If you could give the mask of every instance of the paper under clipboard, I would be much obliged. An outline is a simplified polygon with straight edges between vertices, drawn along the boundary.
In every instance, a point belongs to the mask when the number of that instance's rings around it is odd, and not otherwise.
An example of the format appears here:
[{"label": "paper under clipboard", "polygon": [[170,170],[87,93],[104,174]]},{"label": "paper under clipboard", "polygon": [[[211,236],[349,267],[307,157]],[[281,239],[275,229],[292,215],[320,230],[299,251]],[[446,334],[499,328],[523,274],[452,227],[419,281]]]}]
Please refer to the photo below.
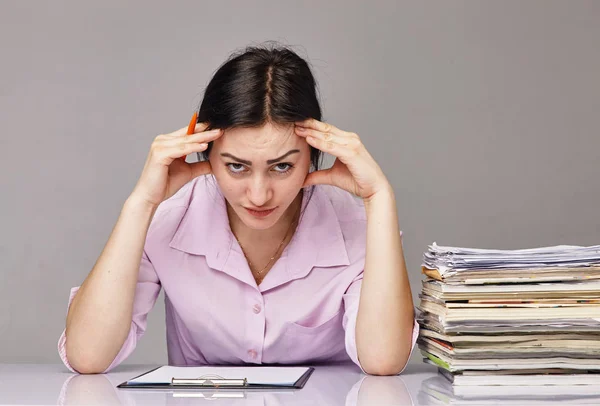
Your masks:
[{"label": "paper under clipboard", "polygon": [[210,366],[190,367],[163,366],[154,369],[120,384],[117,388],[150,389],[207,389],[211,390],[220,389],[301,389],[314,371],[313,367],[264,367],[260,366],[242,367],[214,367]]}]

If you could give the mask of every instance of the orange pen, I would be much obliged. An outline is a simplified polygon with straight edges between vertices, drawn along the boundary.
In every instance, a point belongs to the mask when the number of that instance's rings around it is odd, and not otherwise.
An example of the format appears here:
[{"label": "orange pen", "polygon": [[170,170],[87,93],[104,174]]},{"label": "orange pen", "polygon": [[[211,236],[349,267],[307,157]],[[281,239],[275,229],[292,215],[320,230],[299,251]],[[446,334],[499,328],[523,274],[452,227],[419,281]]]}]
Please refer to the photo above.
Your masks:
[{"label": "orange pen", "polygon": [[[187,133],[185,134],[189,135],[194,134],[195,127],[197,122],[197,116],[199,115],[195,111],[190,121],[188,126]],[[184,156],[180,158],[184,161],[186,160],[186,156]]]}]

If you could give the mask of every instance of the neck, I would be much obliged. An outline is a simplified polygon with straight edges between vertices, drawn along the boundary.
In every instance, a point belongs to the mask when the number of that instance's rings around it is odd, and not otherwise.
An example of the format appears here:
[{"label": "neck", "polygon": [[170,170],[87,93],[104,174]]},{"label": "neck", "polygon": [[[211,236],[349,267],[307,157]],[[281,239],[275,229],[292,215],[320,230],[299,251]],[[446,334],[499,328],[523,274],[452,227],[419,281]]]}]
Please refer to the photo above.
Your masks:
[{"label": "neck", "polygon": [[282,240],[289,231],[290,236],[293,232],[290,227],[294,221],[298,219],[300,212],[299,208],[302,203],[302,198],[303,194],[301,190],[290,206],[286,210],[279,220],[269,229],[261,230],[255,230],[245,225],[228,203],[227,204],[227,211],[231,230],[239,241],[251,241],[255,243],[268,242],[274,240]]}]

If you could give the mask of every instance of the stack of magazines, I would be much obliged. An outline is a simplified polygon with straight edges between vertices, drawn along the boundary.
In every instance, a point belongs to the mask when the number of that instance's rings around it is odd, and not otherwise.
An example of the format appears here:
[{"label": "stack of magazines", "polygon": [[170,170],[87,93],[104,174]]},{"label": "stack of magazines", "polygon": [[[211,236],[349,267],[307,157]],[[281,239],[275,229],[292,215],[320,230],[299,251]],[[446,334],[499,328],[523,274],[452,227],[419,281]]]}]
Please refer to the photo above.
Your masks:
[{"label": "stack of magazines", "polygon": [[423,257],[422,271],[427,277],[422,286],[419,321],[421,330],[418,344],[426,362],[437,366],[441,374],[456,385],[565,385],[600,384],[600,246],[561,246],[516,250],[490,250],[440,246],[433,242]]}]

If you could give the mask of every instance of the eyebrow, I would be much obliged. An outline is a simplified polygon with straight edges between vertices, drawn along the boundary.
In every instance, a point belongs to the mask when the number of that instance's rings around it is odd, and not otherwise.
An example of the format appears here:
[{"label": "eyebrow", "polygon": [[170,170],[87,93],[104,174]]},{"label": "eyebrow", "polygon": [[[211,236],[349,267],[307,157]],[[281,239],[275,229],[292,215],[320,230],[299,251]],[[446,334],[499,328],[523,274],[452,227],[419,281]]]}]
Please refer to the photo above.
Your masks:
[{"label": "eyebrow", "polygon": [[[288,156],[295,153],[299,153],[301,151],[297,149],[294,149],[289,151],[283,155],[277,158],[269,160],[266,161],[267,164],[271,164],[276,163],[282,160]],[[227,153],[221,153],[220,155],[224,157],[228,157],[236,161],[244,164],[250,166],[252,166],[252,162],[247,160],[242,159],[234,156],[234,155]]]}]

